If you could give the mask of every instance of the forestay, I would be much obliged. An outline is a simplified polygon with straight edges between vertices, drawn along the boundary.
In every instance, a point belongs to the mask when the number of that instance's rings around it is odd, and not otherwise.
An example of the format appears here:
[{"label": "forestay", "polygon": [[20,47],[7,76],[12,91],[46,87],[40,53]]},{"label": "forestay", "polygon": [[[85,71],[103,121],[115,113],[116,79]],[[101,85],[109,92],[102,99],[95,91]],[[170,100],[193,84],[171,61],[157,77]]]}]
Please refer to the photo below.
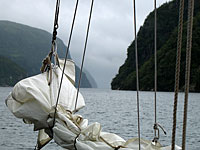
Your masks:
[{"label": "forestay", "polygon": [[[56,99],[60,83],[62,72],[61,70],[63,65],[62,60],[59,60],[60,66],[61,67],[55,66],[52,69],[52,80],[50,85],[48,85],[49,75],[50,72],[45,72],[35,76],[27,78],[19,82],[14,86],[13,90],[10,94],[6,100],[6,104],[11,112],[18,118],[23,119],[25,123],[32,124],[34,125],[34,130],[39,131],[38,136],[38,142],[37,146],[39,150],[41,148],[46,144],[52,139],[59,145],[64,149],[73,150],[111,150],[115,149],[132,150],[138,150],[138,138],[134,138],[126,141],[117,135],[111,133],[101,132],[101,125],[98,123],[94,123],[88,126],[88,120],[79,115],[73,114],[76,97],[77,90],[74,86],[75,80],[75,66],[73,61],[68,60],[66,65],[65,74],[61,91],[57,109],[55,117],[55,124],[53,127],[53,120],[55,109]],[[141,150],[171,150],[170,146],[163,147],[158,143],[154,143],[141,139]],[[77,110],[78,110],[85,106],[85,103],[82,95],[79,93],[77,106]],[[176,150],[180,150],[180,147],[176,146]]]}]

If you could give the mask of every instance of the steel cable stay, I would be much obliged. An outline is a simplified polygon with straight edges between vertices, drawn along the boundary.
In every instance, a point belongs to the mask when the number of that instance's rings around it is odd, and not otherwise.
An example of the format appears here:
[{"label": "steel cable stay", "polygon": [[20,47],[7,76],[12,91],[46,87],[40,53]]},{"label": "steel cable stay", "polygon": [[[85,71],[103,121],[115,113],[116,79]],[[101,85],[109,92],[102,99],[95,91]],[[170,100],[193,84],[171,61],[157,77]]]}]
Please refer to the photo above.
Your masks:
[{"label": "steel cable stay", "polygon": [[139,142],[138,147],[139,145],[139,150],[141,149],[140,134],[140,109],[139,105],[140,107],[139,102],[139,79],[138,64],[138,56],[137,41],[137,37],[136,22],[136,5],[135,0],[133,0],[133,20],[134,28],[135,44],[135,51],[136,67],[136,85],[137,93],[136,97],[137,101],[137,110],[138,126],[138,136]]},{"label": "steel cable stay", "polygon": [[63,78],[64,74],[65,66],[66,68],[66,63],[69,51],[70,43],[71,45],[71,40],[73,32],[75,21],[78,7],[79,1],[80,0],[77,0],[76,3],[74,13],[73,19],[71,27],[70,35],[68,40],[67,51],[66,49],[66,54],[64,62],[64,65],[62,70],[62,74],[59,87],[57,98],[56,102],[54,115],[53,122],[53,127],[55,123],[55,117],[57,109],[57,107],[59,100],[60,93],[62,85]]},{"label": "steel cable stay", "polygon": [[94,0],[92,0],[91,4],[89,17],[87,29],[86,37],[85,41],[83,54],[82,57],[81,68],[79,76],[78,86],[77,91],[75,105],[75,110],[74,108],[75,112],[73,113],[76,113],[77,109],[76,111],[77,108],[78,96],[80,88],[81,81],[83,68],[85,57],[86,52],[87,48],[87,44],[89,35],[90,27],[92,14],[93,8]]},{"label": "steel cable stay", "polygon": [[158,142],[160,135],[159,136],[160,131],[159,133],[159,128],[162,129],[162,130],[166,136],[166,133],[164,129],[161,125],[157,123],[157,6],[156,2],[158,1],[154,0],[154,67],[155,65],[154,72],[154,122],[155,120],[153,128],[154,130],[154,139],[152,141],[156,143]]}]

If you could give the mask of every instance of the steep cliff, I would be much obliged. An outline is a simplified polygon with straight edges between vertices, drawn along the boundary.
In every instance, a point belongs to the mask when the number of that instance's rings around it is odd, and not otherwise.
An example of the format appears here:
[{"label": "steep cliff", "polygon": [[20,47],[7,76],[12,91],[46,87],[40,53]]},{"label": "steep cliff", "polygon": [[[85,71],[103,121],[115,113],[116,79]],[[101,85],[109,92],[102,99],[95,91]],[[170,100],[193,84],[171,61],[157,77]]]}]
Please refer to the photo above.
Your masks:
[{"label": "steep cliff", "polygon": [[[157,44],[158,70],[158,90],[163,91],[173,91],[174,87],[175,70],[176,54],[177,32],[179,3],[174,0],[164,4],[158,8],[157,13],[158,13],[157,18],[158,18],[157,23],[158,30],[157,31]],[[151,12],[146,19],[143,26],[141,26],[139,31],[137,35],[138,39],[139,70],[140,88],[142,90],[152,90],[154,87],[154,12]],[[118,73],[111,83],[112,89],[131,90],[136,90],[135,60],[135,48],[134,41],[128,48],[127,58],[124,64],[120,68]],[[193,36],[193,40],[191,72],[191,91],[200,91],[200,85],[199,87],[200,80],[199,75],[200,77],[200,64],[199,60],[200,52],[200,30],[199,26],[200,22],[200,3],[196,0],[195,1],[194,19]],[[185,3],[184,18],[184,24],[183,45],[182,54],[181,75],[180,86],[182,90],[184,87],[185,50],[186,42],[187,2]]]}]

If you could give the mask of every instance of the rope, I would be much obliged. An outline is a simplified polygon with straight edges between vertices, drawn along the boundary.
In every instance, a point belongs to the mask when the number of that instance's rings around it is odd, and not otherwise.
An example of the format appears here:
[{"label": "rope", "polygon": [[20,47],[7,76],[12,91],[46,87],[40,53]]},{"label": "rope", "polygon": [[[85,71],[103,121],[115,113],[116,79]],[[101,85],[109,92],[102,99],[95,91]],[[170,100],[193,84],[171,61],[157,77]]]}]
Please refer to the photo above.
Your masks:
[{"label": "rope", "polygon": [[74,142],[74,146],[75,150],[77,150],[76,143],[77,138],[78,140],[79,135],[79,133],[75,138]]},{"label": "rope", "polygon": [[55,124],[55,116],[57,111],[57,107],[59,99],[61,89],[62,85],[63,78],[64,74],[65,66],[66,68],[66,63],[69,51],[69,49],[71,41],[73,30],[76,17],[77,10],[78,6],[79,0],[77,0],[76,3],[74,14],[72,23],[71,28],[70,34],[67,47],[66,54],[64,62],[64,64],[62,72],[61,80],[58,92],[58,96],[57,97],[55,109],[53,121],[53,127]]},{"label": "rope", "polygon": [[101,140],[106,144],[115,150],[119,150],[121,148],[128,148],[126,147],[121,145],[117,146],[114,146],[103,138],[101,135],[99,138]]},{"label": "rope", "polygon": [[189,87],[190,81],[190,71],[191,57],[192,41],[192,36],[193,20],[194,4],[194,0],[188,0],[188,17],[187,34],[187,39],[186,56],[186,64],[185,87],[185,92],[184,109],[183,126],[182,143],[182,150],[185,150],[186,138],[186,134],[187,120],[187,116],[188,100]]},{"label": "rope", "polygon": [[136,13],[135,0],[133,0],[133,4],[134,18],[134,25],[135,41],[135,50],[136,66],[136,78],[137,82],[136,80],[137,84],[136,82],[137,86],[137,107],[138,123],[138,130],[139,146],[139,150],[141,149],[140,138],[140,116],[139,111],[140,113],[139,108],[139,80],[138,65],[138,57],[137,42],[137,38],[136,31],[137,33],[136,28]]},{"label": "rope", "polygon": [[77,108],[78,96],[80,88],[81,81],[82,75],[83,67],[85,56],[87,45],[88,38],[89,34],[90,25],[91,21],[92,13],[93,8],[94,0],[92,0],[91,5],[89,18],[88,23],[87,32],[85,42],[84,50],[82,58],[81,68],[79,76],[79,79],[77,92],[75,104],[75,113],[77,110],[76,111]]},{"label": "rope", "polygon": [[181,53],[182,41],[183,24],[184,5],[184,0],[180,0],[179,13],[179,17],[178,32],[177,49],[177,56],[176,65],[175,82],[175,89],[174,100],[173,117],[173,121],[172,138],[172,145],[171,150],[175,150],[175,142],[176,132],[176,128],[177,110],[178,96],[179,86],[180,70]]}]

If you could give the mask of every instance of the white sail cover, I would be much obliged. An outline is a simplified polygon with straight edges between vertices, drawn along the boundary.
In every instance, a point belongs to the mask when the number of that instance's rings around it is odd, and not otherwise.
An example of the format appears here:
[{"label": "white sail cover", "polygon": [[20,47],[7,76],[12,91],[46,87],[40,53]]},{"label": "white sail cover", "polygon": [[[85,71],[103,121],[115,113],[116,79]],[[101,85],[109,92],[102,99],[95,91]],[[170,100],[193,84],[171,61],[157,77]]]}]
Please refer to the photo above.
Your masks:
[{"label": "white sail cover", "polygon": [[[25,79],[19,82],[14,86],[13,90],[10,94],[6,100],[6,104],[11,112],[17,117],[23,119],[26,123],[30,123],[34,124],[34,130],[39,130],[38,137],[38,148],[42,148],[46,144],[53,138],[58,145],[67,150],[112,150],[116,149],[129,150],[138,150],[138,139],[134,138],[127,141],[116,135],[111,133],[101,132],[101,125],[98,123],[94,123],[88,126],[88,120],[83,118],[79,115],[71,113],[75,110],[75,103],[77,91],[73,84],[75,80],[75,73],[74,64],[72,61],[68,61],[68,66],[65,71],[65,76],[64,76],[58,104],[57,111],[55,117],[55,125],[53,126],[52,124],[54,116],[55,108],[62,72],[60,68],[56,66],[52,68],[52,80],[50,85],[48,85],[49,73],[45,72],[41,74],[31,77]],[[170,146],[162,147],[159,143],[155,144],[150,141],[148,141],[141,139],[141,150],[171,150]],[[86,105],[80,92],[78,96],[77,111]],[[180,147],[176,146],[176,150],[180,150]],[[64,65],[60,65],[61,69]]]},{"label": "white sail cover", "polygon": [[[64,70],[66,76],[67,76],[70,81],[75,85],[75,65],[73,61],[71,60],[67,60],[66,63],[65,68],[65,72]],[[64,65],[65,60],[63,59],[58,59],[60,67],[61,69],[62,67],[63,69]]]}]

